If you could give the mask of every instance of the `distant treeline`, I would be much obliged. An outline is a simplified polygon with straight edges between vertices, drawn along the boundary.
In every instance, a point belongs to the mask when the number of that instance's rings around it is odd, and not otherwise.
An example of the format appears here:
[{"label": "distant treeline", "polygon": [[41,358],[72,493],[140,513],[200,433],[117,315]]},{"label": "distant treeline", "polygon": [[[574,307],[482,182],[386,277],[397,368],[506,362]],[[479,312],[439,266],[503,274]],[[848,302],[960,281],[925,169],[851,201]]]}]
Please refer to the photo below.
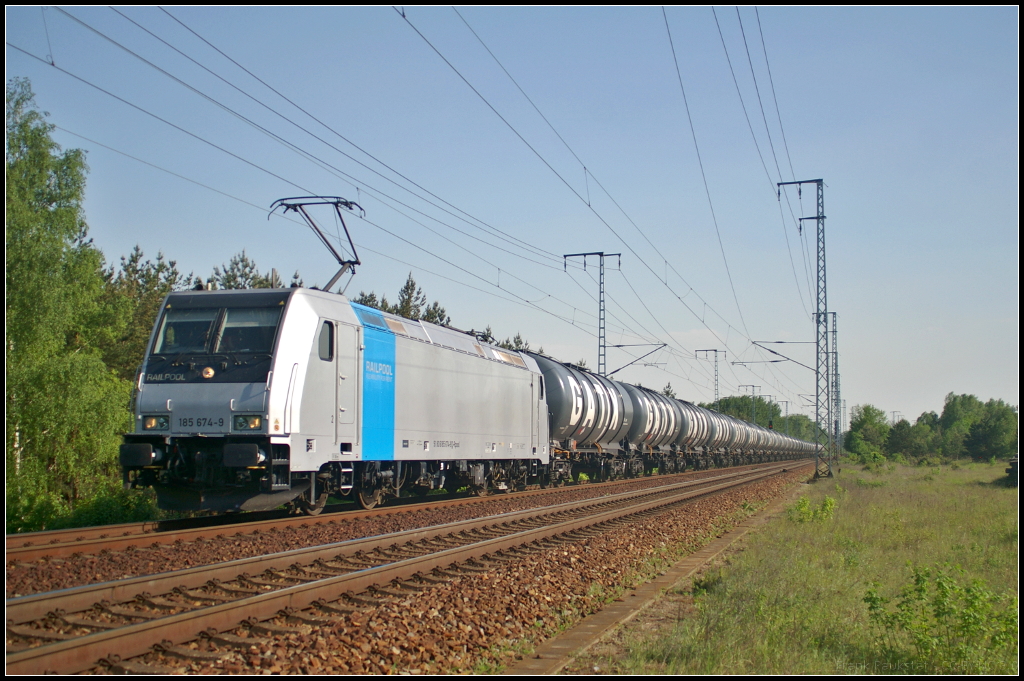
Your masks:
[{"label": "distant treeline", "polygon": [[844,447],[851,454],[865,463],[884,459],[921,461],[930,459],[951,460],[968,457],[978,460],[989,460],[1008,457],[1018,452],[1018,410],[1002,400],[993,399],[983,402],[973,395],[951,393],[946,396],[941,416],[933,411],[922,413],[912,425],[906,418],[891,424],[882,410],[869,404],[855,406],[851,412],[850,430],[845,434]]},{"label": "distant treeline", "polygon": [[[898,461],[951,460],[968,457],[978,460],[1007,458],[1018,451],[1018,409],[994,398],[985,403],[973,395],[948,393],[941,415],[933,411],[925,412],[912,424],[904,418],[891,423],[883,410],[869,404],[855,406],[850,413],[850,429],[841,435],[844,450],[865,463],[889,459]],[[731,396],[722,398],[716,403],[701,403],[700,406],[786,433],[787,422],[780,404],[757,396]],[[802,413],[788,416],[788,433],[795,438],[814,442],[816,429],[814,422]],[[662,392],[674,397],[670,383]]]}]

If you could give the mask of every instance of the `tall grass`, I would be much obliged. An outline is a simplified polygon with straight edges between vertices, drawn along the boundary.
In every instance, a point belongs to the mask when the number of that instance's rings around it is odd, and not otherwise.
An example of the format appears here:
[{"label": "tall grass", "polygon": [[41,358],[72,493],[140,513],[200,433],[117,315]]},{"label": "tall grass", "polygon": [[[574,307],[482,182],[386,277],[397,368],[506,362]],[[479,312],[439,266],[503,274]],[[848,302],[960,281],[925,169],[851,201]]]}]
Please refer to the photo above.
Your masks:
[{"label": "tall grass", "polygon": [[693,609],[674,626],[657,632],[633,635],[624,669],[636,673],[704,674],[965,673],[1015,673],[1017,669],[1017,491],[1001,483],[1002,470],[978,463],[953,470],[889,466],[872,468],[846,467],[836,479],[813,483],[802,500],[747,541],[746,548],[722,567],[704,575],[692,585]]}]

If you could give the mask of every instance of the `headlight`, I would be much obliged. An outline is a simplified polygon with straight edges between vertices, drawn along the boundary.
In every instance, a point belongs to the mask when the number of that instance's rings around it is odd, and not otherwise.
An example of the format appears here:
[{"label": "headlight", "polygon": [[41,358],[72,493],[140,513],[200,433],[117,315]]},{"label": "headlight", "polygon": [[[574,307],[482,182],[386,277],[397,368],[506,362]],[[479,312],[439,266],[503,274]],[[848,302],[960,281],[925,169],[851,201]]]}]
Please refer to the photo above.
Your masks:
[{"label": "headlight", "polygon": [[235,415],[233,421],[233,427],[235,431],[254,430],[259,430],[262,426],[262,417],[257,415]]},{"label": "headlight", "polygon": [[143,430],[168,430],[169,426],[169,416],[165,415],[157,415],[153,416],[143,416]]}]

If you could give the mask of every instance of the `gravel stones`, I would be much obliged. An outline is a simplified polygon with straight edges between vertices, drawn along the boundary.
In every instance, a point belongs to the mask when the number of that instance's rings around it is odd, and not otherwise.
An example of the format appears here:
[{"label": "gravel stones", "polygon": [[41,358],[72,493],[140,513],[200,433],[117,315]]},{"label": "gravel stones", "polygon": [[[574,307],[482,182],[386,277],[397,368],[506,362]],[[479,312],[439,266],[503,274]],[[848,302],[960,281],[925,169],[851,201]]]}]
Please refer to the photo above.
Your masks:
[{"label": "gravel stones", "polygon": [[224,650],[222,659],[214,663],[191,662],[180,670],[189,673],[324,673],[328,674],[449,673],[487,671],[508,661],[562,628],[597,610],[623,590],[652,576],[665,562],[679,558],[720,535],[748,514],[746,509],[778,496],[789,485],[807,475],[790,472],[709,498],[701,498],[677,509],[576,542],[565,542],[514,560],[494,561],[488,571],[466,573],[409,596],[385,599],[360,611],[335,617],[335,623],[306,633],[285,634],[250,651]]}]

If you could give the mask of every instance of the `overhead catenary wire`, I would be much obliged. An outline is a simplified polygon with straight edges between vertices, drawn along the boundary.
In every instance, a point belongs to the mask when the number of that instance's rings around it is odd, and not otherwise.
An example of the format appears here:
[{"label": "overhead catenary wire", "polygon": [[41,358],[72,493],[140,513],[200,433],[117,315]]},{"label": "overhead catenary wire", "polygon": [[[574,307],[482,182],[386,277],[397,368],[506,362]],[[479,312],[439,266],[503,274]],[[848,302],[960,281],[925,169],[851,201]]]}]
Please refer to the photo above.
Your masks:
[{"label": "overhead catenary wire", "polygon": [[713,6],[711,8],[714,16],[715,22],[736,90],[740,100],[741,106],[759,157],[771,190],[774,194],[775,188],[775,184],[769,172],[752,127],[732,64],[718,18]]},{"label": "overhead catenary wire", "polygon": [[[611,194],[600,182],[598,178],[593,174],[579,156],[572,148],[544,114],[533,100],[505,67],[481,37],[472,27],[462,14],[454,7],[452,8],[474,36],[480,43],[499,67],[506,75],[546,124],[558,138],[566,148],[580,164],[583,169],[585,179],[590,178],[594,179],[596,183],[626,218],[642,236],[652,248],[657,249],[644,232],[632,219],[625,211],[619,203]],[[404,12],[398,12],[424,40],[474,92],[477,96],[481,98],[488,107],[497,114],[502,121],[537,155],[562,181],[567,186],[592,210],[594,210],[589,197],[589,188],[587,198],[583,198],[579,193],[572,188],[571,184],[566,181],[536,150],[533,146],[529,144],[515,128],[483,97],[454,66],[426,37],[411,24],[411,21]],[[650,270],[654,273],[649,266],[632,248],[629,244],[625,244],[643,263]],[[621,241],[626,242],[603,219],[599,214],[598,216]],[[734,296],[742,321],[742,312],[739,308],[738,301],[735,291],[735,287],[731,286]],[[674,266],[671,266],[673,271],[686,283],[684,278],[677,271]],[[795,267],[792,262],[791,248],[790,253],[791,268],[795,274]],[[724,256],[724,248],[722,248],[723,257],[728,273],[728,263]],[[716,231],[719,235],[719,242],[721,248],[721,240],[720,233],[717,229],[717,220],[716,223]],[[729,274],[730,284],[732,285],[731,272]],[[671,265],[665,260],[666,268]],[[706,302],[702,300],[706,308],[709,307]],[[785,236],[788,246],[788,233]],[[798,294],[800,293],[799,284],[797,284]],[[667,278],[662,282],[667,285]],[[703,325],[714,333],[706,324]],[[715,313],[720,319],[721,317],[716,311]],[[703,317],[698,318],[704,323]],[[681,296],[676,296],[681,302]],[[723,319],[728,326],[728,321]],[[801,304],[803,304],[803,299],[801,298]],[[693,313],[692,309],[686,306]],[[783,389],[779,386],[780,391]],[[693,291],[692,286],[689,287]]]},{"label": "overhead catenary wire", "polygon": [[[597,336],[596,332],[581,327],[596,329],[596,325],[581,323],[545,309],[537,304],[499,286],[507,295],[503,296],[452,278],[368,247],[364,244],[357,244],[359,248],[411,267],[419,271],[423,271],[451,282],[498,298],[502,300],[538,310],[575,327],[593,337]],[[244,204],[265,213],[266,208],[160,166],[59,126],[54,127],[103,148],[211,191]],[[359,219],[396,238],[412,245],[421,251],[487,283],[487,280],[423,248],[416,245],[373,222],[364,218]],[[273,215],[299,225],[304,225],[304,223],[273,213]]]},{"label": "overhead catenary wire", "polygon": [[[592,205],[587,204],[586,200],[522,135],[465,77],[411,21],[405,12],[393,7],[396,12],[449,67],[484,103],[538,158],[580,201],[586,205],[595,216],[644,266],[650,272],[669,289],[688,311],[706,327],[720,343],[726,344],[713,329],[707,326],[702,317],[696,314],[690,306],[686,304],[682,297],[663,281],[644,258],[638,254],[631,244],[624,239]],[[729,323],[716,312],[718,316]]]},{"label": "overhead catenary wire", "polygon": [[59,71],[80,82],[101,92],[144,114],[169,126],[240,161],[308,194],[315,194],[312,190],[295,183],[228,150],[149,111],[63,68],[50,63],[43,59],[7,41],[8,46]]},{"label": "overhead catenary wire", "polygon": [[[736,11],[751,74],[771,151],[780,182],[783,180],[782,173],[776,153],[761,96],[740,12],[737,5]],[[804,299],[796,271],[784,216],[782,212],[781,202],[779,206],[784,237],[791,267],[801,304],[804,309],[805,314],[809,316],[809,311]],[[765,50],[766,62],[767,64],[767,56]],[[789,199],[787,193],[787,204]],[[761,36],[763,42],[763,32]],[[792,166],[790,162],[791,171]]]},{"label": "overhead catenary wire", "polygon": [[[769,172],[752,126],[731,60],[721,27],[716,13],[712,6],[713,16],[730,72],[753,142],[763,169],[769,182],[770,189],[774,195],[776,186]],[[667,16],[666,17],[666,27],[668,27]],[[796,276],[794,266],[794,278]],[[800,302],[803,304],[802,297]],[[797,287],[799,293],[799,284]]]},{"label": "overhead catenary wire", "polygon": [[[149,66],[220,108],[274,139],[288,148],[356,187],[360,185],[404,206],[461,234],[496,249],[552,269],[558,269],[554,264],[542,263],[489,242],[436,218],[385,192],[357,178],[278,135],[163,69],[80,19],[58,7],[60,12]],[[242,90],[138,24],[115,9],[111,8],[120,15],[172,49],[265,108],[326,145],[403,190],[410,191],[389,178],[364,164]],[[415,196],[456,217],[453,213],[411,192]],[[537,252],[558,262],[558,257],[535,248]]]},{"label": "overhead catenary wire", "polygon": [[[570,322],[565,317],[540,307],[534,302],[529,301],[505,289],[500,289],[508,295],[504,296],[433,271],[427,268],[407,262],[388,254],[375,250],[364,244],[356,244],[361,249],[428,273],[451,282],[494,297],[538,310],[565,322]],[[248,206],[266,214],[268,210],[264,207],[140,158],[60,126],[54,126],[55,128],[125,157]],[[487,283],[487,280],[421,247],[411,244],[424,253]],[[355,217],[398,239],[412,243],[376,224],[357,215]],[[277,213],[270,213],[273,216],[304,227],[304,223]],[[585,333],[596,338],[596,332],[580,328]],[[587,324],[586,326],[596,329],[596,325]],[[580,329],[579,324],[574,323],[573,325]]]},{"label": "overhead catenary wire", "polygon": [[[212,142],[140,107],[62,68],[49,63],[37,56],[7,41],[7,45],[72,77],[124,103],[141,112],[229,155],[255,168],[310,194],[314,192],[219,146]],[[451,261],[429,251],[420,246],[369,220],[361,218],[367,223],[397,239],[425,252],[441,261],[486,283],[491,283],[485,278],[470,271]],[[564,318],[534,304],[530,304],[534,308],[563,320]],[[526,299],[516,295],[506,289],[501,289],[522,301],[528,303]],[[196,182],[202,186],[210,187]],[[213,190],[226,195],[218,190]]]},{"label": "overhead catenary wire", "polygon": [[764,123],[767,137],[774,162],[780,181],[782,180],[782,173],[775,150],[763,105],[747,41],[741,15],[737,5],[736,12],[743,42],[755,89],[755,91]]},{"label": "overhead catenary wire", "polygon": [[404,180],[458,212],[494,232],[519,243],[524,247],[542,252],[558,261],[558,255],[551,252],[547,252],[474,216],[449,202],[414,181],[361,147],[324,122],[255,74],[172,14],[163,7],[158,7],[164,13],[226,59],[297,109],[351,146]]},{"label": "overhead catenary wire", "polygon": [[781,117],[781,114],[775,89],[762,28],[757,6],[755,6],[755,13],[757,20],[763,50],[774,102],[779,123],[780,130],[782,134],[783,146],[786,153],[792,180],[796,179],[795,173],[787,142]]},{"label": "overhead catenary wire", "polygon": [[[178,129],[183,131],[184,132],[188,132],[186,131],[185,131],[181,128],[180,127],[170,123],[164,119],[160,118],[159,116],[155,116],[155,119],[156,118],[162,122],[167,123]],[[188,133],[191,135],[196,138],[201,140],[201,141],[209,143],[208,140],[205,140],[196,135],[192,133]],[[211,147],[212,146],[222,151],[226,151],[226,150],[219,146],[211,143]],[[125,103],[131,104],[132,103],[128,102],[122,98],[116,96],[116,95],[112,95],[116,98]],[[241,160],[246,160],[244,159],[243,159],[239,156],[230,152],[226,152],[228,153],[236,158],[240,159]],[[309,190],[300,187],[294,183],[291,183],[292,185],[305,191],[309,192]],[[84,80],[79,77],[69,73],[68,75],[71,75],[76,78],[80,80]],[[100,90],[109,95],[110,94],[107,90],[102,90],[102,88],[99,88]],[[251,162],[245,161],[251,165],[255,165],[254,166],[254,167],[258,167],[258,165],[254,164],[251,163]],[[280,176],[275,176],[279,179],[285,180],[283,179],[286,179]],[[435,220],[437,219],[430,216],[430,219]],[[489,286],[490,285],[494,285],[492,283],[488,281]],[[520,301],[525,300],[524,298],[520,298]],[[357,178],[356,181],[362,183]],[[377,200],[382,200],[383,203],[383,199],[379,199]],[[712,312],[714,311],[712,307]],[[29,56],[33,56],[35,55],[31,55]],[[140,107],[136,107],[134,108],[138,108]],[[144,113],[148,113],[150,112],[146,112]],[[644,264],[646,265],[646,261]],[[508,271],[506,268],[506,272]],[[696,313],[694,316],[696,317]],[[273,173],[270,174],[274,175]],[[429,251],[425,251],[428,252],[429,254]],[[639,259],[643,260],[642,258]],[[696,294],[695,290],[694,293]],[[14,47],[13,44],[12,47]],[[599,181],[598,184],[600,184]],[[15,48],[18,49],[20,48]],[[134,106],[136,105],[131,105]],[[649,269],[649,264],[648,267]]]},{"label": "overhead catenary wire", "polygon": [[[238,197],[199,181],[145,160],[58,125],[53,128],[82,139],[92,144],[140,163],[253,208],[264,214],[268,213],[266,207]],[[524,302],[483,289],[422,267],[399,259],[371,248],[365,244],[357,243],[358,248],[428,273],[451,282],[506,301],[522,305],[529,306]],[[305,226],[304,222],[286,216],[275,212],[269,215],[275,218],[284,220],[300,226]],[[591,333],[595,338],[597,333]]]},{"label": "overhead catenary wire", "polygon": [[[211,142],[200,136],[170,122],[165,119],[86,80],[62,68],[49,64],[52,67],[118,100],[145,114],[150,116],[164,123],[249,165],[291,185],[309,194],[313,194],[313,191],[289,180]],[[420,246],[369,220],[364,220],[369,224],[397,239],[417,248],[450,265],[486,283],[490,283],[486,278],[476,274],[436,254],[431,253]],[[37,60],[48,63],[44,60],[8,42],[9,46]],[[530,304],[534,308],[557,317],[565,322],[565,318],[555,314],[536,305]],[[525,303],[530,303],[526,299],[500,286],[498,287]],[[516,276],[515,278],[521,281],[552,298],[558,300],[553,296]],[[197,183],[204,187],[211,188],[201,183]],[[217,189],[218,193],[225,194]],[[564,301],[559,301],[567,305]]]},{"label": "overhead catenary wire", "polygon": [[[100,32],[73,16],[60,10],[65,14],[79,23],[102,36],[109,41],[120,47],[142,61],[186,87],[208,100],[236,116],[260,129],[260,130],[297,151],[304,156],[307,156],[319,162],[321,165],[335,170],[343,176],[353,182],[360,182],[358,178],[355,178],[341,170],[328,163],[322,159],[319,159],[277,135],[254,123],[247,118],[225,106],[221,104],[212,98],[185,83],[176,77],[170,74],[164,70],[141,57]],[[368,189],[381,195],[399,204],[424,216],[448,227],[459,233],[467,236],[499,250],[514,256],[522,258],[530,262],[552,269],[558,269],[551,265],[534,260],[520,254],[514,253],[503,248],[479,239],[471,234],[467,234],[464,230],[460,230],[445,222],[426,214],[412,206],[376,189],[371,186],[367,186],[366,183],[360,183],[363,184],[364,191]],[[422,222],[411,217],[389,205],[386,201],[382,201],[383,204],[388,206],[410,220],[431,232],[441,238],[447,241],[453,245],[482,260],[491,266],[497,268],[497,265],[488,261],[464,246],[441,234],[438,231],[431,228]],[[515,279],[543,293],[545,292],[524,279],[515,275],[511,275]],[[553,296],[552,295],[551,297],[566,305],[570,305]],[[147,30],[147,33],[153,34]],[[263,104],[257,101],[253,98],[258,103]],[[135,22],[129,19],[129,21]]]},{"label": "overhead catenary wire", "polygon": [[739,302],[728,264],[722,239],[709,188],[705,171],[699,150],[694,126],[684,88],[677,56],[672,38],[666,10],[663,5],[662,11],[679,84],[682,94],[693,141],[713,222],[718,240],[720,250],[726,270],[733,296],[745,333],[749,335]]},{"label": "overhead catenary wire", "polygon": [[[647,235],[625,210],[622,206],[586,165],[583,161],[544,114],[533,100],[520,85],[478,34],[458,10],[453,7],[456,13],[467,27],[473,34],[492,58],[513,83],[547,125],[582,167],[584,171],[585,178],[593,179],[602,191],[643,238],[651,248],[660,253],[660,250],[650,239]],[[673,264],[666,259],[664,259],[666,267],[671,269],[699,298],[700,296],[686,280]],[[592,208],[589,196],[585,200],[580,196],[581,200],[584,200],[588,207]],[[733,287],[734,300],[737,300],[737,307],[739,311],[738,301],[735,294],[735,288]],[[716,312],[718,317],[728,324],[727,320]],[[727,260],[725,262],[727,273],[729,270]],[[717,220],[715,223],[716,233],[718,232]],[[719,244],[722,248],[720,233],[719,234]],[[661,279],[652,269],[651,271],[655,276]],[[667,274],[666,277],[662,282],[667,284]],[[619,239],[625,243],[623,239],[616,234]],[[729,273],[730,281],[732,285],[731,273]],[[707,304],[705,300],[701,297],[702,302]],[[722,250],[724,261],[724,246]],[[740,311],[741,320],[742,318],[742,312]],[[715,216],[712,209],[713,218]],[[408,17],[404,17],[408,21]]]}]

